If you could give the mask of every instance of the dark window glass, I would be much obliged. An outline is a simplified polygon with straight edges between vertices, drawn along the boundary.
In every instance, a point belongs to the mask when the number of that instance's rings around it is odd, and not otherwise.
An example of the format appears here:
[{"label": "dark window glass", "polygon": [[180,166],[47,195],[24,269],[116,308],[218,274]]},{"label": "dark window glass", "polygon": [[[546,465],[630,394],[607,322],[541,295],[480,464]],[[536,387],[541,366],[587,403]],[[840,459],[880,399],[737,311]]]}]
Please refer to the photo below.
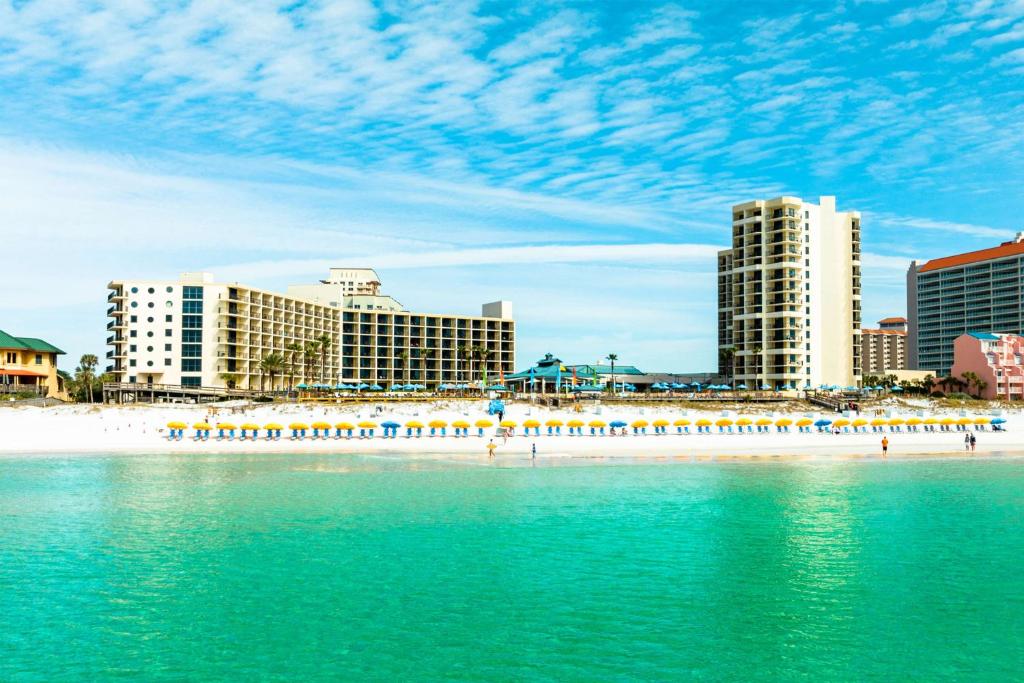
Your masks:
[{"label": "dark window glass", "polygon": [[184,372],[201,372],[201,359],[197,358],[191,358],[189,359],[182,359],[182,363],[181,370]]}]

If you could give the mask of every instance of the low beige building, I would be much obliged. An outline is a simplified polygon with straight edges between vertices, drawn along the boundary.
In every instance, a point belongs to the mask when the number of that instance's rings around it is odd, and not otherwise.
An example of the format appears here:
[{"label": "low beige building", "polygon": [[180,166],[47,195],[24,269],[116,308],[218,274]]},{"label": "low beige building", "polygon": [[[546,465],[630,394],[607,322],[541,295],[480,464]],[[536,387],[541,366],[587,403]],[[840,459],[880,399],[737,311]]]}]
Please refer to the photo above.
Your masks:
[{"label": "low beige building", "polygon": [[879,321],[877,329],[862,329],[861,334],[863,369],[864,376],[889,374],[889,371],[907,369],[906,347],[907,331],[907,319],[900,317],[890,317]]}]

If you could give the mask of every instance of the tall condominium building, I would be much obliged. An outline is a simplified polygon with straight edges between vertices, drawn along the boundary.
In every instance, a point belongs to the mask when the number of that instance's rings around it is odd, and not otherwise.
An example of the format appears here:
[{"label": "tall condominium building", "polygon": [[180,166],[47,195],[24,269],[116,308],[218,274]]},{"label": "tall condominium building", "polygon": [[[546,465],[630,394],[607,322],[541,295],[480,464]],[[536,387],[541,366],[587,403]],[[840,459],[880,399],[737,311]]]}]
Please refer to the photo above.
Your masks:
[{"label": "tall condominium building", "polygon": [[796,197],[784,196],[773,199],[750,201],[733,207],[732,248],[718,253],[718,318],[719,372],[751,387],[766,384],[774,388],[828,385],[856,386],[861,378],[861,320],[860,213],[835,211],[835,197],[823,196],[816,205]]},{"label": "tall condominium building", "polygon": [[891,370],[903,370],[907,368],[906,359],[906,349],[907,319],[900,317],[890,317],[878,321],[878,329],[862,329],[862,349],[861,354],[863,366],[863,374],[879,376]]},{"label": "tall condominium building", "polygon": [[1014,239],[992,248],[929,260],[925,263],[912,262],[907,272],[908,364],[909,369],[927,370],[938,376],[948,376],[954,362],[954,339],[970,331],[1021,334],[1024,330],[1024,317],[1021,304],[1024,293],[1024,233],[1018,233]]},{"label": "tall condominium building", "polygon": [[[485,303],[481,317],[408,312],[394,299],[380,293],[380,281],[371,269],[331,269],[330,277],[316,284],[290,286],[286,295],[232,283],[216,283],[209,273],[185,273],[176,281],[115,280],[109,284],[108,369],[118,382],[277,390],[303,382],[390,385],[396,383],[417,383],[433,388],[442,383],[468,383],[514,371],[515,327],[508,302]],[[284,361],[274,372],[263,361],[271,355]],[[308,342],[315,342],[315,350],[307,351]]]}]

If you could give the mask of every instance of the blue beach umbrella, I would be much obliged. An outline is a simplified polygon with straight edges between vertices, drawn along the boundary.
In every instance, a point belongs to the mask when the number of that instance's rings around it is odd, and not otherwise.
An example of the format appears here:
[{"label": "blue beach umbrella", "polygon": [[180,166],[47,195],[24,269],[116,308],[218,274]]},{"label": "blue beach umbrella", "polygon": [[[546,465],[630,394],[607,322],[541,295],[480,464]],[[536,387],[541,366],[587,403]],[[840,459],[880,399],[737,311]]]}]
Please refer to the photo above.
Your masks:
[{"label": "blue beach umbrella", "polygon": [[295,387],[298,389],[307,389],[309,388],[307,384],[303,382],[304,383],[300,383]]},{"label": "blue beach umbrella", "polygon": [[999,417],[998,417],[991,420],[991,424],[1002,424],[1006,423],[1006,419]]},{"label": "blue beach umbrella", "polygon": [[370,392],[371,391],[383,391],[383,387],[380,385],[375,383],[369,387]]},{"label": "blue beach umbrella", "polygon": [[762,390],[771,390],[771,388],[770,386],[766,384],[762,384],[760,388]]},{"label": "blue beach umbrella", "polygon": [[615,428],[619,428],[626,427],[628,424],[624,421],[617,420],[615,421],[610,422],[609,426]]},{"label": "blue beach umbrella", "polygon": [[736,388],[740,390],[746,390],[748,389],[747,385],[743,384],[739,384]]},{"label": "blue beach umbrella", "polygon": [[898,385],[893,385],[895,386],[891,387],[891,391],[898,392],[902,392],[903,388]]}]

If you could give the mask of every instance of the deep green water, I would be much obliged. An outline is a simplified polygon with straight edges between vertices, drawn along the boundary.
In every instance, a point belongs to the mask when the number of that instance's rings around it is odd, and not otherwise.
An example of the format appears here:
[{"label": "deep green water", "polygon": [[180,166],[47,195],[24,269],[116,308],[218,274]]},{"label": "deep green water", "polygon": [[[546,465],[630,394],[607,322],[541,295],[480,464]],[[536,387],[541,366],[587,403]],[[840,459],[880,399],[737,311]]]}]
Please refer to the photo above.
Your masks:
[{"label": "deep green water", "polygon": [[1020,680],[1024,666],[1024,460],[781,464],[699,464],[512,468],[337,457],[291,455],[193,458],[172,456],[0,459],[0,680],[192,679],[567,680]]}]

